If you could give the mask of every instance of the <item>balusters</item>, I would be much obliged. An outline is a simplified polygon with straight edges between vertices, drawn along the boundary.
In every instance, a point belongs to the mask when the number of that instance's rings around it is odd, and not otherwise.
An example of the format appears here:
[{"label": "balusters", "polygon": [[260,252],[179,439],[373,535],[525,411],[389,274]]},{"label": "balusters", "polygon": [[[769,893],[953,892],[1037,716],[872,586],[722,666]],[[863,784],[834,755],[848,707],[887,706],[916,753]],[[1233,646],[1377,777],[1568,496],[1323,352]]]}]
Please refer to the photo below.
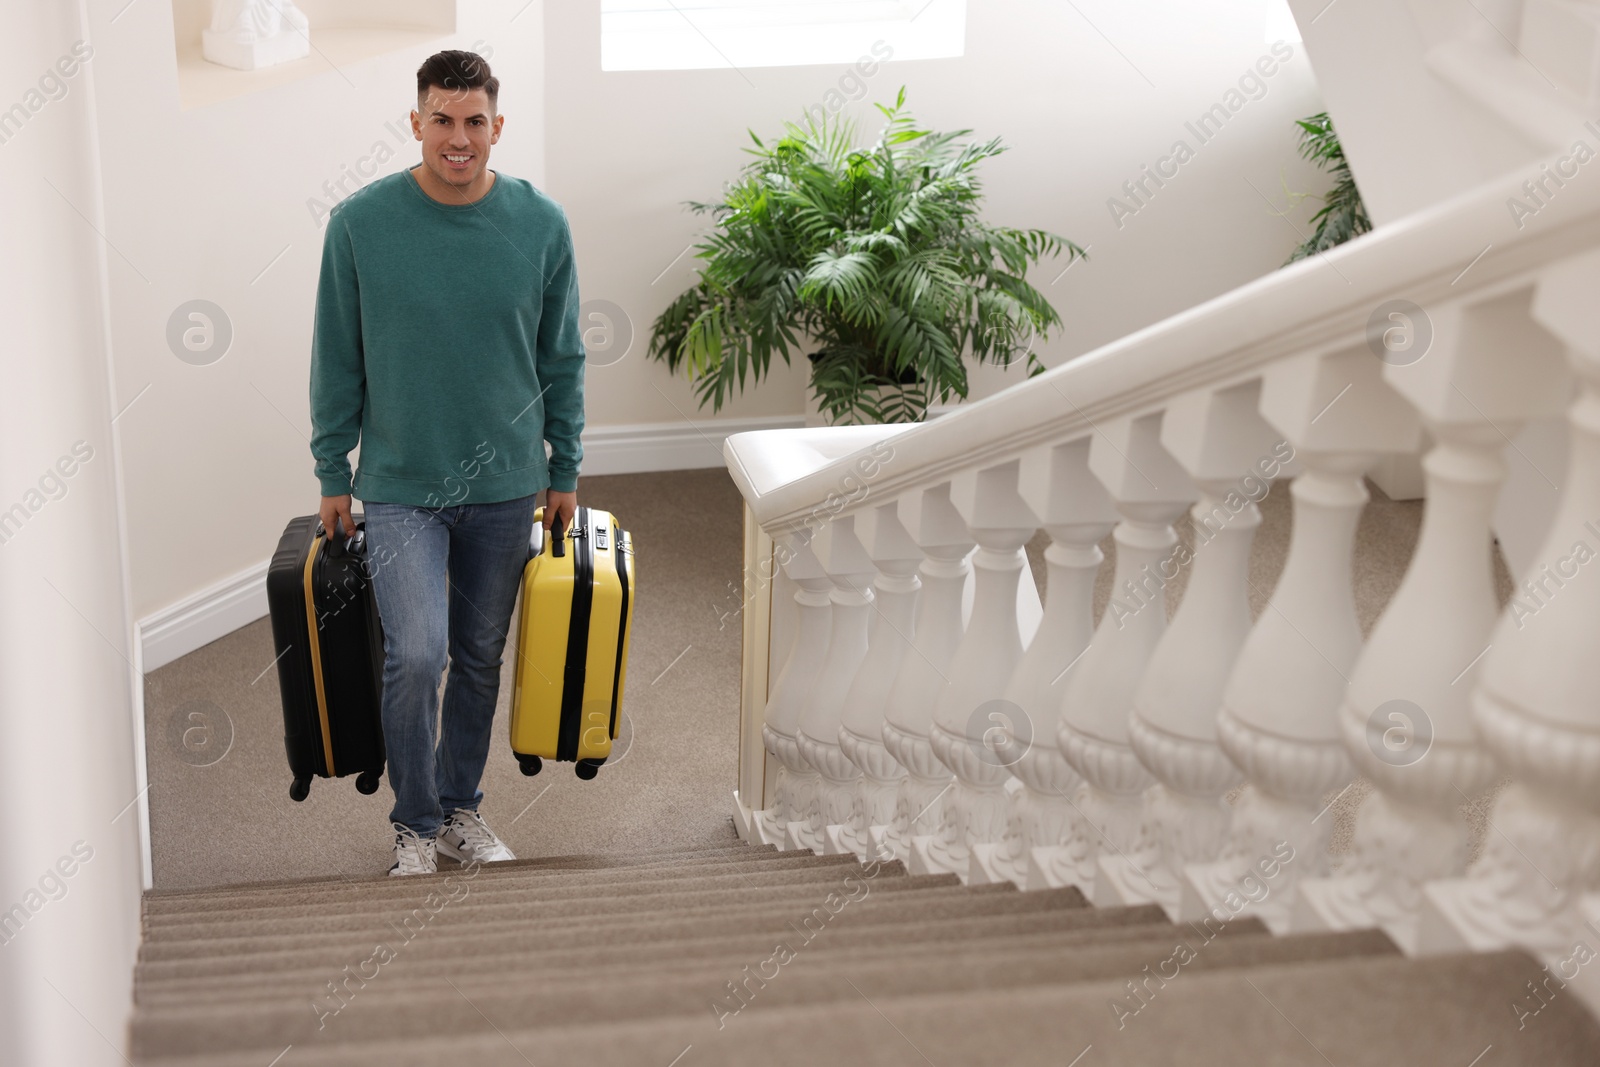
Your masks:
[{"label": "balusters", "polygon": [[922,588],[910,651],[905,655],[890,693],[881,734],[886,750],[906,771],[897,791],[894,821],[873,844],[885,846],[897,859],[909,858],[913,836],[932,833],[942,822],[941,802],[952,780],[949,770],[934,756],[929,739],[935,705],[948,679],[948,667],[963,633],[963,593],[971,571],[972,536],[950,500],[950,483],[946,482],[899,500],[899,518],[926,557],[918,569]]},{"label": "balusters", "polygon": [[1215,725],[1224,684],[1251,627],[1247,589],[1250,548],[1261,519],[1257,505],[1294,449],[1259,416],[1259,380],[1217,392],[1201,391],[1183,396],[1166,410],[1160,440],[1200,487],[1201,497],[1191,510],[1194,547],[1175,551],[1168,569],[1191,568],[1190,580],[1172,623],[1160,640],[1135,692],[1128,736],[1136,755],[1157,781],[1145,794],[1143,818],[1136,840],[1126,853],[1102,852],[1095,883],[1096,902],[1134,904],[1155,901],[1176,917],[1183,865],[1216,859],[1229,821],[1223,795],[1239,783],[1241,774],[1217,744]]},{"label": "balusters", "polygon": [[933,753],[954,775],[954,782],[944,800],[938,832],[922,840],[915,839],[910,868],[917,873],[953,872],[965,879],[969,873],[971,844],[997,841],[1005,830],[1006,784],[1011,776],[994,746],[1008,729],[1026,725],[1013,720],[1014,707],[1001,699],[1024,649],[1018,616],[1018,590],[1028,564],[1023,549],[1039,522],[1017,491],[1020,460],[1013,461],[962,475],[953,481],[951,498],[979,546],[973,558],[974,594],[971,617],[947,668],[948,683],[940,690],[929,735]]},{"label": "balusters", "polygon": [[1104,557],[1098,545],[1112,530],[1117,515],[1103,484],[1088,470],[1090,439],[1085,438],[1024,456],[1018,492],[1042,522],[1052,540],[1045,552],[1047,584],[1043,618],[1002,696],[1013,707],[1013,721],[1025,725],[1025,738],[1007,730],[997,754],[1023,787],[1011,793],[1006,829],[999,843],[974,844],[968,881],[979,883],[1009,880],[1024,888],[1031,848],[1060,845],[1068,836],[1069,826],[1077,817],[1071,798],[1081,782],[1055,742],[1066,681],[1093,637],[1093,595],[1096,576]]},{"label": "balusters", "polygon": [[1233,809],[1229,835],[1218,860],[1185,867],[1179,913],[1193,921],[1223,903],[1234,912],[1252,909],[1275,931],[1283,931],[1297,880],[1324,874],[1331,819],[1326,817],[1325,795],[1349,784],[1353,772],[1342,743],[1339,711],[1362,639],[1353,600],[1352,559],[1355,530],[1368,495],[1362,473],[1384,452],[1415,449],[1421,431],[1414,412],[1381,378],[1382,363],[1364,346],[1324,357],[1308,356],[1277,362],[1264,373],[1260,411],[1295,447],[1305,470],[1292,482],[1293,528],[1285,568],[1267,606],[1250,631],[1225,687],[1216,730],[1220,744],[1248,781]]},{"label": "balusters", "polygon": [[844,699],[838,738],[840,750],[861,772],[854,791],[849,820],[830,829],[825,851],[836,853],[853,852],[866,861],[873,848],[871,828],[893,822],[896,792],[905,770],[883,745],[883,727],[890,691],[910,649],[921,582],[916,574],[924,555],[898,517],[898,507],[892,501],[861,512],[857,520],[857,535],[877,569],[867,651]]},{"label": "balusters", "polygon": [[798,586],[793,596],[798,607],[793,642],[768,695],[762,733],[764,746],[780,763],[772,808],[755,813],[755,825],[762,842],[789,849],[788,825],[800,818],[817,784],[817,772],[802,756],[797,741],[802,710],[827,650],[831,619],[831,592],[834,585],[809,547],[811,531],[803,530],[773,538],[784,550],[783,573]]},{"label": "balusters", "polygon": [[[1559,507],[1540,550],[1493,630],[1471,701],[1479,741],[1516,781],[1496,799],[1482,853],[1464,878],[1429,883],[1424,889],[1418,933],[1418,951],[1486,950],[1519,944],[1552,959],[1571,956],[1576,942],[1595,944],[1590,922],[1600,923],[1593,894],[1600,884],[1600,588],[1600,399],[1600,254],[1592,254],[1551,267],[1538,282],[1532,316],[1566,346],[1566,358],[1578,379],[1578,396],[1569,408],[1570,456]],[[1574,985],[1593,1007],[1596,978],[1591,972]],[[1522,374],[1523,345],[1519,340],[1506,372]]]},{"label": "balusters", "polygon": [[1122,851],[1133,845],[1140,820],[1142,792],[1154,782],[1133,751],[1127,731],[1134,689],[1167,623],[1163,568],[1178,542],[1172,524],[1196,494],[1189,477],[1159,442],[1161,412],[1112,422],[1092,439],[1089,467],[1108,490],[1121,519],[1114,531],[1117,553],[1113,595],[1081,663],[1073,670],[1064,694],[1056,739],[1065,759],[1084,779],[1075,802],[1078,814],[1065,844],[1033,851],[1028,884],[1075,885],[1092,894],[1099,851]]},{"label": "balusters", "polygon": [[1560,345],[1527,317],[1531,292],[1523,291],[1473,307],[1434,309],[1430,318],[1435,341],[1425,360],[1385,368],[1384,377],[1419,410],[1437,445],[1425,457],[1426,503],[1420,537],[1403,581],[1377,623],[1351,677],[1341,716],[1345,746],[1357,768],[1378,786],[1359,810],[1352,852],[1335,878],[1301,881],[1292,924],[1297,929],[1350,929],[1382,925],[1403,948],[1414,948],[1422,884],[1463,873],[1469,832],[1459,807],[1491,783],[1493,763],[1475,736],[1469,700],[1499,607],[1492,583],[1490,518],[1507,469],[1501,451],[1527,420],[1561,410],[1571,387]]},{"label": "balusters", "polygon": [[876,569],[855,532],[855,516],[833,517],[811,541],[817,559],[834,584],[829,594],[832,607],[828,646],[817,673],[809,679],[807,699],[802,709],[795,741],[804,762],[819,774],[800,818],[789,825],[790,846],[824,852],[828,826],[843,823],[849,818],[860,770],[840,748],[839,737],[844,698],[867,651],[867,624],[873,598],[870,584]]}]

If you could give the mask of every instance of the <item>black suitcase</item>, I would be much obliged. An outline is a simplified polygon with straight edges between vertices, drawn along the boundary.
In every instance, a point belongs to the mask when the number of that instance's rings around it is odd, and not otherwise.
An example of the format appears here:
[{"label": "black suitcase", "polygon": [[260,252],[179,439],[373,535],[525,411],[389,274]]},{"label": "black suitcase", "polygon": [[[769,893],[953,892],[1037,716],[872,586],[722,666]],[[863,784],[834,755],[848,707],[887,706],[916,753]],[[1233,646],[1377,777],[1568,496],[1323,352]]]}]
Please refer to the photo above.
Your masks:
[{"label": "black suitcase", "polygon": [[339,777],[357,773],[357,790],[368,795],[377,790],[385,764],[381,709],[384,640],[377,605],[365,567],[364,524],[357,515],[355,536],[345,539],[330,539],[316,514],[290,520],[269,566],[267,588],[285,725],[285,745],[293,780],[289,794],[295,802],[306,799],[312,776]]}]

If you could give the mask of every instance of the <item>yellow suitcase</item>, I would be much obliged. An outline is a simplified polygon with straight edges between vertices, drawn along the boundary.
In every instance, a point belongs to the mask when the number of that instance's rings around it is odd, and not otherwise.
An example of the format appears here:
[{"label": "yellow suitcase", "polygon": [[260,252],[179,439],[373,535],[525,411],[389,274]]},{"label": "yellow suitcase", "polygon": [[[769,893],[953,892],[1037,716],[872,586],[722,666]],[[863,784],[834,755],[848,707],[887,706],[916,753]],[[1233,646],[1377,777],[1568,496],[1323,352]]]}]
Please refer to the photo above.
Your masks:
[{"label": "yellow suitcase", "polygon": [[542,507],[536,510],[529,556],[523,575],[510,721],[511,746],[525,775],[538,774],[545,758],[575,763],[578,778],[593,779],[611,751],[624,687],[633,597],[634,566],[631,539],[610,512],[579,506],[569,532],[545,538]]}]

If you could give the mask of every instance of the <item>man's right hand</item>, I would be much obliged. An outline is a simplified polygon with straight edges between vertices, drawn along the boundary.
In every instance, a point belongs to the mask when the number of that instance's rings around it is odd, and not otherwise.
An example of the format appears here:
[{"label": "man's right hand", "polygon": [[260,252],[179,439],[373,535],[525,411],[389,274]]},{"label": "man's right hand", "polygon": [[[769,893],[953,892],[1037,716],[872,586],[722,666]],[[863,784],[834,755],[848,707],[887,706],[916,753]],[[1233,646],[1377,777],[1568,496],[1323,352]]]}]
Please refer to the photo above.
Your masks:
[{"label": "man's right hand", "polygon": [[[319,517],[330,540],[337,534],[342,542],[355,534],[355,525],[351,513],[351,494],[336,496],[322,496]],[[342,533],[339,532],[336,522],[342,524]]]}]

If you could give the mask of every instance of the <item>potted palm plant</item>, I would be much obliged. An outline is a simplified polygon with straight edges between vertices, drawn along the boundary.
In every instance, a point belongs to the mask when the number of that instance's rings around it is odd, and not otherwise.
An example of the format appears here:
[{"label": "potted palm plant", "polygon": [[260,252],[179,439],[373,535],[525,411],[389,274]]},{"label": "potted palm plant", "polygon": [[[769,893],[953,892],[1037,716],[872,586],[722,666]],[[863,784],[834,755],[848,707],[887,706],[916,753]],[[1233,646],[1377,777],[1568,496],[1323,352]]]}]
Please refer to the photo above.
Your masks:
[{"label": "potted palm plant", "polygon": [[856,148],[854,124],[845,117],[808,114],[804,126],[786,122],[784,136],[768,144],[751,131],[753,158],[716,204],[690,202],[691,210],[713,215],[714,229],[696,246],[701,264],[696,284],[676,298],[654,322],[648,354],[690,377],[701,405],[718,410],[734,391],[761,380],[776,353],[789,363],[792,351],[807,351],[812,395],[829,421],[913,422],[925,417],[930,404],[968,395],[967,358],[1007,366],[1025,358],[1030,377],[1044,369],[1032,345],[1062,319],[1026,276],[1028,267],[1046,256],[1084,257],[1079,245],[1044,230],[992,226],[981,219],[980,163],[1006,150],[1001,141],[963,142],[970,130],[938,133],[920,127],[906,111],[904,87],[892,107],[876,104],[887,120],[874,145]]},{"label": "potted palm plant", "polygon": [[1372,225],[1344,153],[1340,139],[1327,111],[1295,121],[1300,130],[1300,155],[1334,177],[1334,186],[1323,198],[1324,206],[1309,220],[1315,227],[1313,234],[1294,250],[1285,265],[1324,251],[1371,230]]}]

